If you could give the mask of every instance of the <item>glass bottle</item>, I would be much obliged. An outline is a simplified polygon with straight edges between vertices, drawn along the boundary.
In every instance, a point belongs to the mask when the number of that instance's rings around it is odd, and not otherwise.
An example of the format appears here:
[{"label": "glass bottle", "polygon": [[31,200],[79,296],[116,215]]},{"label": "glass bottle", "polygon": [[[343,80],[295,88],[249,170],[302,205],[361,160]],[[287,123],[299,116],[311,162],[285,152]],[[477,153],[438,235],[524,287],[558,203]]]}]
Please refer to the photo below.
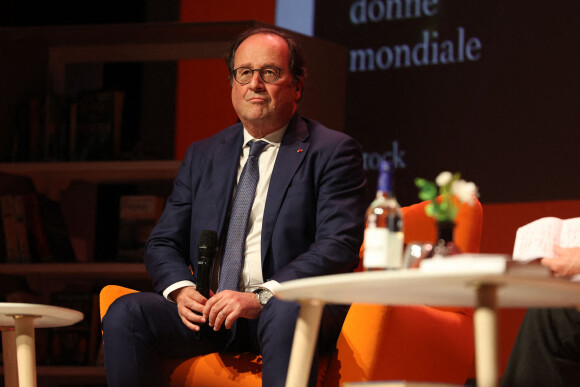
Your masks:
[{"label": "glass bottle", "polygon": [[364,241],[363,262],[363,266],[364,270],[398,269],[402,268],[404,235],[403,232],[403,219],[400,206],[393,193],[392,170],[392,165],[388,162],[384,160],[379,163],[378,183],[376,197],[370,205],[366,213],[366,225]]}]

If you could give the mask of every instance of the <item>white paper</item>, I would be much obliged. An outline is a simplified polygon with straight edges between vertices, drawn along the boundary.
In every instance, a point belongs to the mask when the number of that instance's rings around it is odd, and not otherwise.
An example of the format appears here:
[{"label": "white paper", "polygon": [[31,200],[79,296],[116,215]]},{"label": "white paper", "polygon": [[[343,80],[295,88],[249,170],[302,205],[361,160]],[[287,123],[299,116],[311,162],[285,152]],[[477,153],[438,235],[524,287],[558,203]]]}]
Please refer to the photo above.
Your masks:
[{"label": "white paper", "polygon": [[513,254],[513,259],[525,261],[540,258],[549,258],[554,256],[554,246],[569,247],[575,247],[580,246],[580,217],[576,218],[564,219],[553,217],[545,217],[534,221],[521,227],[517,230]]}]

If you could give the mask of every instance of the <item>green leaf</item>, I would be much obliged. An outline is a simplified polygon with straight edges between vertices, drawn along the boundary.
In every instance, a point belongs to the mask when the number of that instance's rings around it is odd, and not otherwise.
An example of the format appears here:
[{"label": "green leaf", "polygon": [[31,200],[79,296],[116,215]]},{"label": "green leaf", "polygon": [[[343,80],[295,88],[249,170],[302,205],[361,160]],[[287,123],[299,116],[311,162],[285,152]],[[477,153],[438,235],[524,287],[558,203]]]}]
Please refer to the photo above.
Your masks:
[{"label": "green leaf", "polygon": [[430,203],[426,205],[425,210],[426,214],[429,216],[434,216],[433,205],[434,204]]},{"label": "green leaf", "polygon": [[419,188],[422,188],[427,182],[428,184],[427,180],[426,180],[422,178],[416,178],[414,181],[416,186]]}]

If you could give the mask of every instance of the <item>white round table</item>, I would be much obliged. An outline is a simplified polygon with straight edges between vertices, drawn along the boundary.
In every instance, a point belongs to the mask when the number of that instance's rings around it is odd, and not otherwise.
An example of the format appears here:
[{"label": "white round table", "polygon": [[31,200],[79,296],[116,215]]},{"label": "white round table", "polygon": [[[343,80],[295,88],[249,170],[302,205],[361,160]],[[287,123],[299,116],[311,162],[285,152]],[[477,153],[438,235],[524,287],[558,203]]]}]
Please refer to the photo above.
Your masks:
[{"label": "white round table", "polygon": [[48,305],[37,304],[0,302],[0,327],[2,335],[5,382],[6,387],[36,387],[35,338],[35,328],[52,328],[72,325],[82,320],[84,316],[81,312],[66,308]]},{"label": "white round table", "polygon": [[468,269],[446,272],[424,272],[418,269],[350,273],[308,278],[284,282],[275,294],[277,298],[300,302],[301,307],[296,326],[286,385],[288,387],[304,387],[307,383],[323,308],[327,303],[348,304],[355,303],[405,305],[425,305],[475,307],[474,319],[477,381],[477,387],[494,387],[498,385],[497,360],[497,327],[496,308],[501,307],[572,307],[580,305],[580,284],[556,278],[538,276],[510,274],[503,268],[494,266],[490,268]]}]

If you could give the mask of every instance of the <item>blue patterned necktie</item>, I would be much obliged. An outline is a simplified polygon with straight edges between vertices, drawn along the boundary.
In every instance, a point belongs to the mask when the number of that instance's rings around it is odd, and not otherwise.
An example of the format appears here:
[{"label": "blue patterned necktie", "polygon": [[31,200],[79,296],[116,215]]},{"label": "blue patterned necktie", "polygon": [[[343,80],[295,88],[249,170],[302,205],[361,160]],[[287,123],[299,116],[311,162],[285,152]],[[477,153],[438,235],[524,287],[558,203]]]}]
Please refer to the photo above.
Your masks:
[{"label": "blue patterned necktie", "polygon": [[263,141],[253,141],[249,142],[250,150],[248,159],[243,169],[240,177],[231,212],[229,225],[219,279],[218,292],[222,290],[240,290],[240,283],[245,251],[245,246],[249,216],[254,201],[256,189],[259,178],[259,164],[258,166],[259,155],[268,143]]}]

